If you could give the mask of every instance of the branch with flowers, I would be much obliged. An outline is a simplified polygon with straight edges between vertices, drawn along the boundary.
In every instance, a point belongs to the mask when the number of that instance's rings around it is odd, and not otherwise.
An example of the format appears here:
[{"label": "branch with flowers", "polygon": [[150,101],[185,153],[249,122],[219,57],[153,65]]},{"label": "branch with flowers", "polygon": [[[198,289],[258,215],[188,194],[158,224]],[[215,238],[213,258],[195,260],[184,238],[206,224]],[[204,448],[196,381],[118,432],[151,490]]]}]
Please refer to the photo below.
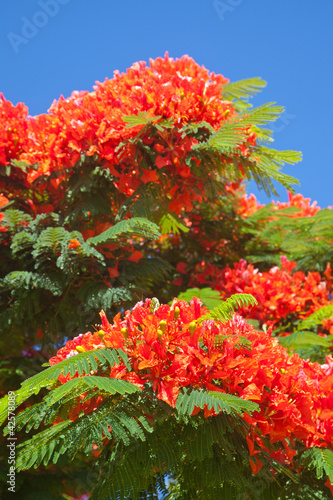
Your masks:
[{"label": "branch with flowers", "polygon": [[[19,444],[18,470],[56,463],[63,456],[71,460],[82,450],[87,456],[98,456],[98,465],[102,470],[108,460],[114,468],[112,478],[101,476],[95,485],[90,498],[137,497],[149,480],[158,484],[167,474],[182,485],[183,494],[200,498],[214,497],[229,491],[236,495],[248,488],[251,498],[255,498],[256,476],[261,470],[261,492],[263,496],[274,490],[277,496],[285,490],[300,492],[315,477],[317,452],[321,457],[325,473],[314,481],[319,484],[327,476],[326,486],[330,487],[333,479],[332,422],[331,396],[333,387],[333,360],[329,355],[324,365],[307,361],[295,354],[291,357],[269,332],[257,331],[241,317],[234,314],[235,307],[254,304],[254,297],[240,294],[234,296],[210,313],[195,296],[189,303],[175,299],[170,307],[148,299],[137,304],[122,317],[118,314],[111,324],[102,310],[100,329],[93,333],[89,332],[66,343],[50,361],[51,367],[24,382],[16,394],[19,403],[43,387],[50,389],[43,400],[19,413],[16,429],[46,427],[26,442]],[[189,465],[201,472],[186,484]],[[203,469],[214,467],[218,477],[206,476]],[[120,460],[115,451],[120,449],[127,460]],[[138,460],[141,453],[145,462],[143,471]],[[2,411],[6,417],[6,401],[2,401]],[[160,453],[172,456],[162,461]],[[165,436],[172,438],[168,445]],[[280,479],[274,484],[276,473]],[[133,441],[140,443],[133,448]],[[236,480],[239,473],[243,480]]]},{"label": "branch with flowers", "polygon": [[[126,72],[96,85],[92,92],[78,92],[54,102],[47,114],[30,117],[24,104],[13,105],[2,96],[0,100],[0,304],[2,393],[16,390],[17,430],[20,440],[17,471],[35,499],[47,494],[60,498],[156,498],[157,491],[167,498],[288,498],[329,498],[333,478],[331,318],[332,314],[331,243],[332,210],[320,208],[293,191],[297,180],[281,172],[282,165],[299,161],[302,155],[292,151],[277,151],[269,147],[273,139],[268,127],[284,109],[272,102],[253,109],[247,100],[266,85],[259,77],[234,83],[205,69],[186,56],[176,61],[167,56],[145,63],[136,63]],[[274,180],[289,190],[289,202],[260,206],[253,195],[246,196],[245,181],[253,178],[266,192],[275,194]],[[5,395],[0,405],[4,417],[8,403]],[[24,498],[22,487],[17,494]]]}]

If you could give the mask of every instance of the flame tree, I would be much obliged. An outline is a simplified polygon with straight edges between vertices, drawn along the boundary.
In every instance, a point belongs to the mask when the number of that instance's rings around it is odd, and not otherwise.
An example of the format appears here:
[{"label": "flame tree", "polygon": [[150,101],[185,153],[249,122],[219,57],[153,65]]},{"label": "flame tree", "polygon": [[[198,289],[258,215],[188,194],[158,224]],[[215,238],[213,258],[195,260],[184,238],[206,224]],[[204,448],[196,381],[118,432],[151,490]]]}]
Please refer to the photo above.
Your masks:
[{"label": "flame tree", "polygon": [[[298,152],[272,150],[270,125],[284,109],[272,102],[253,109],[248,100],[266,84],[259,77],[234,83],[199,66],[187,56],[175,61],[167,56],[142,63],[95,86],[93,92],[76,92],[53,103],[48,113],[32,117],[22,103],[14,106],[1,95],[0,161],[1,213],[0,239],[1,265],[0,302],[2,394],[1,414],[6,442],[13,431],[7,411],[16,401],[15,431],[18,437],[15,493],[8,491],[6,443],[1,451],[5,471],[1,481],[4,498],[111,498],[205,498],[330,498],[333,478],[332,419],[333,360],[330,356],[333,306],[331,300],[332,210],[323,210],[293,191],[297,180],[281,172],[281,166],[301,160]],[[244,181],[252,179],[269,194],[276,194],[273,180],[290,190],[289,202],[260,206],[253,195],[246,196]]]}]

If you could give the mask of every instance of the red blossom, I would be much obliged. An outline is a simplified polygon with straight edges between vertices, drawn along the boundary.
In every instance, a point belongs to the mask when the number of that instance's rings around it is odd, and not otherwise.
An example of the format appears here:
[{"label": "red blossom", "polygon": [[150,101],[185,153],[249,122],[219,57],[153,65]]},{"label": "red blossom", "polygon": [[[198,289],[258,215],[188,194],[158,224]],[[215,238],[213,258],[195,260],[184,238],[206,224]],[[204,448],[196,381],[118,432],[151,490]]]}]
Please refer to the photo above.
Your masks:
[{"label": "red blossom", "polygon": [[[281,443],[281,449],[272,453],[276,459],[288,464],[296,452],[291,446],[295,438],[302,441],[307,446],[333,446],[333,377],[331,373],[332,359],[327,356],[327,363],[323,365],[307,361],[294,354],[290,357],[287,352],[269,332],[257,331],[240,316],[236,315],[226,324],[209,320],[198,323],[193,323],[207,312],[198,299],[194,298],[190,305],[186,302],[175,299],[171,306],[163,305],[152,311],[151,299],[136,304],[132,311],[127,311],[122,319],[119,313],[110,324],[104,312],[101,313],[103,335],[88,333],[68,342],[50,361],[51,365],[77,353],[79,346],[86,350],[94,350],[105,346],[124,349],[131,364],[131,370],[127,369],[122,361],[110,370],[109,376],[130,381],[141,388],[150,382],[158,398],[175,407],[180,388],[189,386],[224,392],[258,403],[260,409],[251,415],[243,414],[250,427],[248,442],[250,453],[255,456],[254,445],[264,447],[263,443],[255,437],[258,430],[273,443]],[[94,401],[90,406],[80,404],[73,414],[73,418],[83,411],[92,411],[98,401]],[[253,471],[258,471],[262,465],[253,457],[251,464]],[[203,414],[207,417],[216,413],[206,408]],[[200,410],[195,408],[193,415]]]},{"label": "red blossom", "polygon": [[294,272],[297,262],[289,261],[282,255],[281,260],[281,268],[275,266],[266,272],[261,272],[243,259],[236,263],[231,267],[227,266],[222,270],[206,262],[201,265],[197,265],[196,272],[191,279],[191,285],[205,284],[220,292],[222,298],[227,298],[236,293],[250,293],[256,298],[258,305],[251,308],[243,308],[242,312],[246,317],[259,320],[261,324],[265,323],[268,326],[274,326],[289,315],[293,314],[300,318],[304,318],[325,305],[331,303],[330,294],[331,289],[318,272],[310,272],[306,274],[302,271]]},{"label": "red blossom", "polygon": [[[83,153],[88,156],[97,155],[101,163],[116,177],[115,184],[120,193],[129,196],[142,184],[149,182],[158,183],[166,195],[173,192],[169,209],[178,213],[183,209],[192,210],[193,203],[206,197],[202,176],[195,175],[188,164],[192,149],[199,141],[192,137],[184,137],[181,128],[186,124],[205,122],[217,131],[229,117],[238,118],[232,102],[224,100],[221,91],[228,80],[221,75],[216,75],[201,67],[187,56],[174,60],[167,56],[150,61],[150,66],[142,62],[136,63],[124,73],[115,72],[114,77],[96,85],[93,91],[74,91],[71,96],[54,102],[47,113],[27,118],[27,110],[23,104],[13,105],[2,97],[0,101],[0,163],[7,164],[13,159],[21,160],[31,165],[38,164],[38,169],[28,169],[24,180],[28,186],[39,177],[57,174],[48,185],[51,197],[56,201],[64,195],[58,188],[66,169],[72,169]],[[155,156],[153,163],[157,168],[149,170],[139,150],[128,142],[138,134],[143,126],[127,127],[124,116],[137,115],[140,111],[148,117],[160,120],[171,120],[174,126],[160,131],[153,138],[148,131],[141,138],[143,144],[150,147]],[[256,143],[255,134],[249,129],[247,133],[248,137],[240,148],[246,157],[248,148]],[[204,168],[199,159],[194,157],[197,168]],[[214,180],[215,174],[206,172],[207,176]],[[43,190],[43,181],[37,189]],[[119,151],[119,143],[124,144]]]}]

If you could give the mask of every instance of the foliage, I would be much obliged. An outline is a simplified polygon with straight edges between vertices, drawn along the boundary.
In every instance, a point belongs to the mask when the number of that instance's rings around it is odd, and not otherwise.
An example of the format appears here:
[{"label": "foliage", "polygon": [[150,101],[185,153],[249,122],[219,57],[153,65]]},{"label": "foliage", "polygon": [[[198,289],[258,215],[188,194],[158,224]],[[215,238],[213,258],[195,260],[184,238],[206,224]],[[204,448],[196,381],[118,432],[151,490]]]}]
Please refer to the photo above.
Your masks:
[{"label": "foliage", "polygon": [[[320,208],[293,191],[297,180],[280,171],[284,164],[294,164],[302,158],[299,152],[272,150],[272,130],[268,129],[284,109],[273,102],[252,109],[249,99],[266,85],[259,77],[234,83],[201,67],[187,56],[175,61],[167,56],[136,65],[95,86],[93,92],[81,91],[54,102],[48,113],[31,117],[23,104],[14,105],[0,96],[0,260],[1,392],[16,391],[16,429],[19,440],[17,491],[11,498],[47,498],[78,499],[90,492],[92,498],[156,498],[158,492],[168,498],[328,498],[332,485],[332,376],[331,337],[333,333],[331,260],[332,210]],[[268,193],[275,193],[274,180],[289,190],[289,202],[260,206],[253,195],[246,196],[244,181],[252,179]],[[6,418],[8,399],[5,395],[1,403],[3,422]],[[102,325],[95,327],[100,309]],[[1,475],[4,496],[6,477]],[[0,455],[6,457],[5,444]]]}]

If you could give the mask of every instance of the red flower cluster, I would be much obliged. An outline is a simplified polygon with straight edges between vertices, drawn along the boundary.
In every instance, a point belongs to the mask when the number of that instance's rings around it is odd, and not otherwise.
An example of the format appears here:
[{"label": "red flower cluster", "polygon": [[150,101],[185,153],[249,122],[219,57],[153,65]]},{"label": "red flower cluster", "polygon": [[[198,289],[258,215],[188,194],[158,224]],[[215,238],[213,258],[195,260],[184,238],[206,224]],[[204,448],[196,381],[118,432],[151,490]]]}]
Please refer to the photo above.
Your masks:
[{"label": "red flower cluster", "polygon": [[[272,210],[282,210],[291,207],[295,207],[299,209],[299,211],[286,215],[291,218],[310,217],[314,216],[320,209],[317,205],[317,201],[311,202],[311,198],[304,198],[302,194],[299,193],[294,195],[288,192],[288,202],[278,202],[272,201]],[[256,198],[254,194],[245,195],[240,199],[238,213],[244,217],[248,217],[264,206],[264,205],[258,203]]]},{"label": "red flower cluster", "polygon": [[[198,299],[194,298],[189,306],[187,302],[175,299],[172,306],[162,305],[153,310],[151,299],[139,303],[121,319],[118,313],[111,325],[107,319],[105,313],[101,312],[102,325],[100,332],[83,334],[68,343],[49,361],[53,365],[77,353],[106,347],[121,348],[127,353],[131,366],[130,372],[122,362],[111,368],[108,376],[129,381],[142,388],[150,381],[157,396],[174,407],[181,387],[188,386],[232,394],[259,403],[260,410],[243,418],[251,425],[248,440],[250,454],[255,455],[257,450],[264,447],[263,437],[269,438],[272,443],[282,442],[280,452],[272,452],[276,459],[289,463],[295,454],[294,439],[300,440],[308,446],[333,446],[333,359],[328,355],[326,364],[322,365],[303,360],[296,353],[290,358],[285,349],[267,332],[257,331],[237,314],[226,324],[209,320],[196,321],[206,312]],[[101,401],[95,401],[90,405],[79,403],[71,418],[76,418],[81,411],[91,412]],[[205,417],[213,415],[215,411],[205,408]],[[62,382],[69,380],[68,376],[60,378]]]},{"label": "red flower cluster", "polygon": [[[169,210],[178,212],[184,207],[191,211],[193,201],[201,201],[205,196],[202,179],[193,173],[187,161],[192,158],[191,149],[199,142],[190,134],[185,137],[181,129],[184,125],[205,122],[217,130],[232,116],[237,120],[237,114],[231,102],[223,100],[221,92],[228,80],[221,75],[216,75],[201,67],[186,55],[175,61],[167,56],[150,61],[149,67],[144,62],[136,63],[122,75],[116,71],[113,78],[97,84],[92,92],[76,91],[67,99],[62,97],[53,103],[48,113],[28,118],[26,106],[19,104],[15,107],[3,98],[0,102],[1,123],[0,132],[0,163],[6,164],[12,159],[19,159],[30,164],[39,164],[38,170],[32,169],[26,174],[29,183],[43,175],[49,175],[53,172],[58,172],[58,177],[53,179],[48,189],[54,189],[58,196],[63,196],[57,189],[64,169],[73,167],[84,152],[88,156],[96,155],[117,179],[115,183],[120,192],[130,196],[141,184],[149,182],[159,183],[171,199]],[[141,148],[134,147],[131,141],[141,131],[143,124],[128,128],[123,117],[136,115],[143,113],[147,120],[153,119],[163,125],[163,120],[170,120],[173,127],[161,129],[153,135],[148,131],[141,134]],[[238,146],[246,157],[249,145],[255,144],[255,136],[249,129],[248,140]],[[204,169],[199,159],[193,157],[194,164]],[[149,158],[143,153],[148,146],[151,151]],[[205,172],[209,177],[216,174]]]},{"label": "red flower cluster", "polygon": [[13,106],[10,102],[5,100],[4,96],[0,94],[0,163],[6,165],[12,160],[16,160],[20,158],[26,147],[28,138],[28,124],[27,117],[28,111],[26,107],[23,103],[19,103],[17,106]]},{"label": "red flower cluster", "polygon": [[261,324],[265,323],[273,327],[281,320],[291,314],[303,319],[326,304],[331,303],[330,295],[331,285],[328,281],[324,281],[319,272],[310,272],[306,275],[302,270],[292,273],[297,264],[292,261],[288,261],[286,257],[281,257],[281,270],[278,266],[273,267],[267,272],[260,272],[244,260],[234,263],[233,268],[228,266],[222,270],[208,263],[203,262],[203,266],[199,265],[195,276],[192,281],[192,285],[198,284],[205,284],[216,290],[220,291],[222,297],[227,298],[236,293],[250,293],[257,299],[258,305],[250,309],[243,309],[242,312],[246,317],[259,320]]}]

